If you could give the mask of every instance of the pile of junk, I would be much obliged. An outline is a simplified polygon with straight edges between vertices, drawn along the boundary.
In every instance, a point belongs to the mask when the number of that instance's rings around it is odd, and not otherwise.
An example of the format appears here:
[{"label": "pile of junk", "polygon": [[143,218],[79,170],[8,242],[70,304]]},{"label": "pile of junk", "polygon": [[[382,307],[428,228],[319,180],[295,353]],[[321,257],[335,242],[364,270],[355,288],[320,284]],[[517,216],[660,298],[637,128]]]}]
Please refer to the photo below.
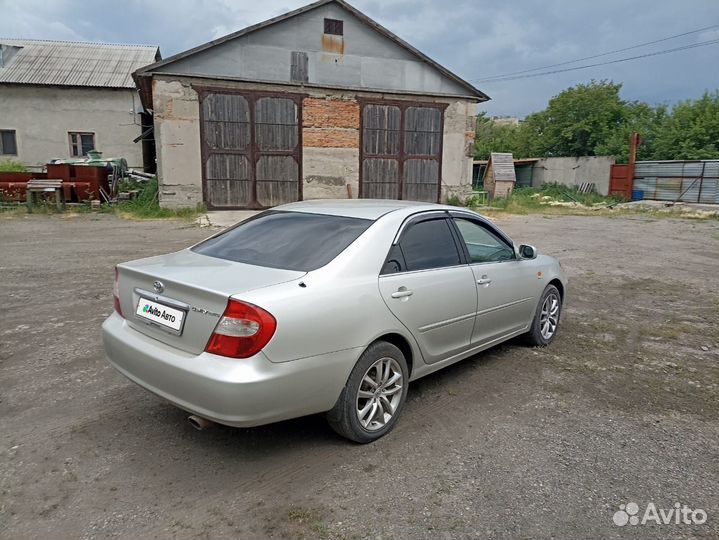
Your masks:
[{"label": "pile of junk", "polygon": [[54,159],[47,163],[42,172],[0,172],[0,194],[3,201],[25,202],[27,183],[33,180],[61,180],[65,202],[74,203],[97,201],[97,203],[112,203],[132,198],[138,191],[134,190],[120,192],[120,185],[124,181],[146,182],[155,178],[154,175],[130,168],[124,158],[104,158],[100,151],[91,150],[86,157],[69,159]]}]

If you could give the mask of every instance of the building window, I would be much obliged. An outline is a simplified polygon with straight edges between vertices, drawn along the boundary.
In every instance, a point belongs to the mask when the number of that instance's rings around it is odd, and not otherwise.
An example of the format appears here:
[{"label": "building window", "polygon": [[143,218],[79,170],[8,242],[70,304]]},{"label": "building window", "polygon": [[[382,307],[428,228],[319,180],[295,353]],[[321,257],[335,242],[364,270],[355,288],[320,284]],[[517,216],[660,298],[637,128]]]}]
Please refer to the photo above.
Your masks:
[{"label": "building window", "polygon": [[0,130],[0,155],[17,155],[16,133],[15,130]]},{"label": "building window", "polygon": [[293,82],[298,82],[303,83],[308,82],[308,54],[305,52],[292,51],[291,56],[290,80]]},{"label": "building window", "polygon": [[330,19],[326,18],[324,20],[324,33],[327,34],[343,36],[343,20]]},{"label": "building window", "polygon": [[95,149],[95,133],[77,132],[69,132],[70,150],[70,155],[73,157],[81,157],[86,156],[88,152]]}]

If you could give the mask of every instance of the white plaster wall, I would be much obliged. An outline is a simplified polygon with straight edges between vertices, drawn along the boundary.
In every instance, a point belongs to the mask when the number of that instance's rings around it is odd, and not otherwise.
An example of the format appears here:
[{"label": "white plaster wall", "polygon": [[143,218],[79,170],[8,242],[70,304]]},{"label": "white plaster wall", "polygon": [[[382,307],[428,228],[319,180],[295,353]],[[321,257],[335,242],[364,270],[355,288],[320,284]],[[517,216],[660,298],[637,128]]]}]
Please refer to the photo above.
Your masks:
[{"label": "white plaster wall", "polygon": [[199,109],[199,98],[188,82],[158,80],[154,79],[153,84],[154,119],[160,198],[161,207],[192,207],[202,202],[202,180]]},{"label": "white plaster wall", "polygon": [[303,152],[303,200],[326,198],[348,198],[347,185],[351,186],[352,198],[357,198],[359,193],[359,150],[351,148],[318,148],[304,147]]},{"label": "white plaster wall", "polygon": [[104,157],[124,157],[132,168],[143,168],[142,143],[133,143],[133,139],[141,134],[140,116],[134,112],[140,110],[139,97],[134,89],[112,89],[49,87],[2,84],[0,88],[0,129],[15,129],[18,151],[17,156],[0,156],[0,159],[9,158],[20,162],[27,166],[40,167],[53,158],[71,158],[68,132],[94,132],[97,149],[102,152]]},{"label": "white plaster wall", "polygon": [[444,123],[444,133],[442,163],[442,183],[441,198],[444,202],[450,195],[456,195],[463,200],[471,195],[472,187],[471,183],[472,165],[474,150],[474,138],[470,138],[474,131],[475,113],[476,107],[475,102],[460,100],[451,102],[445,110]]}]

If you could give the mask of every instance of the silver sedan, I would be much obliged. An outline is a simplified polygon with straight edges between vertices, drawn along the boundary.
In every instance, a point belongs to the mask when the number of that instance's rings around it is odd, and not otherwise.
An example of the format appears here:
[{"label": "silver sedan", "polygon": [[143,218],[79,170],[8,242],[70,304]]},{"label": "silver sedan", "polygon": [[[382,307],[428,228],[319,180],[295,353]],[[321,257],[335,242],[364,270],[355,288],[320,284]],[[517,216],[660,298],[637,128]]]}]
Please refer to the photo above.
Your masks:
[{"label": "silver sedan", "polygon": [[491,222],[470,210],[433,204],[375,200],[296,202],[265,211],[182,251],[117,265],[114,290],[115,311],[103,324],[104,347],[111,362],[125,377],[192,414],[190,420],[199,429],[214,422],[244,428],[323,411],[336,432],[356,442],[370,442],[390,432],[405,404],[408,383],[521,334],[532,345],[545,346],[555,338],[568,282],[556,258],[538,254],[533,246],[517,245]]}]

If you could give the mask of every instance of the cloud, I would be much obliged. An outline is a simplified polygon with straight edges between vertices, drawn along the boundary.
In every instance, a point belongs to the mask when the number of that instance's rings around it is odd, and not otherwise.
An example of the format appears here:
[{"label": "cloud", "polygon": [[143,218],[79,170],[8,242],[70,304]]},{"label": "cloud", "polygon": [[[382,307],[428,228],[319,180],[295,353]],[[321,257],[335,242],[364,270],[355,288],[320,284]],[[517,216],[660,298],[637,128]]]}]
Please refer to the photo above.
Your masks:
[{"label": "cloud", "polygon": [[[567,61],[719,23],[719,3],[714,0],[691,0],[683,3],[636,0],[571,1],[561,0],[514,0],[510,2],[463,0],[351,0],[353,5],[414,46],[469,81],[479,81],[486,77]],[[259,2],[228,0],[205,2],[198,0],[126,0],[121,3],[111,0],[57,0],[53,2],[0,0],[0,36],[157,44],[165,57],[304,5],[303,0],[263,0]],[[697,97],[706,89],[719,89],[719,46],[715,45],[640,60],[539,77],[500,82],[475,82],[494,99],[480,107],[492,114],[522,116],[545,107],[548,100],[566,87],[594,79],[609,79],[624,83],[623,97],[657,103]],[[717,29],[600,59],[611,60],[719,37]]]},{"label": "cloud", "polygon": [[8,0],[0,0],[0,37],[21,37],[29,39],[46,39],[84,41],[83,34],[73,29],[71,21],[64,22],[60,20],[65,16],[69,7],[69,2],[61,0],[49,4],[38,0],[27,0],[23,2],[12,2]]}]

